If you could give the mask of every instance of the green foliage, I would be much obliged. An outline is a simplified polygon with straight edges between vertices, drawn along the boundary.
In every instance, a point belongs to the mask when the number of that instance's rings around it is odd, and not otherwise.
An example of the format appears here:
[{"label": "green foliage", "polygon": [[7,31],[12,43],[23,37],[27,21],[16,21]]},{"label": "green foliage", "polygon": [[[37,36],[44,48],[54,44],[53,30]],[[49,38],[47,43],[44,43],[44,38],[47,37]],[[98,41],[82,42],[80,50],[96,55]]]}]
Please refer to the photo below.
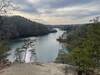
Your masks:
[{"label": "green foliage", "polygon": [[[74,43],[74,41],[73,44],[71,42],[72,47],[71,45],[70,47],[72,50],[70,54],[70,58],[71,58],[70,62],[74,65],[78,67],[78,70],[87,71],[91,69],[92,69],[96,68],[100,66],[100,61],[99,63],[100,59],[100,23],[95,23],[97,24],[90,24],[86,25],[87,29],[86,27],[87,31],[84,33],[87,34],[83,36],[85,37],[81,37],[77,36],[79,38],[77,42]],[[76,40],[77,39],[73,39],[73,41]]]},{"label": "green foliage", "polygon": [[88,52],[79,48],[75,48],[71,53],[70,58],[72,60],[70,60],[73,65],[77,66],[77,69],[82,71],[86,70],[90,70],[89,69],[94,67],[94,65],[95,65],[93,60],[91,58],[90,60],[89,53]]},{"label": "green foliage", "polygon": [[72,51],[68,51],[70,52],[63,55],[64,56],[66,56],[62,59],[64,59],[63,61],[68,64],[70,64],[76,66],[78,71],[81,71],[86,73],[91,70],[93,71],[95,68],[100,68],[100,23],[93,23],[91,24],[83,25],[74,30],[70,31],[67,35],[68,35],[67,38],[66,42],[67,46],[67,48],[68,48]]},{"label": "green foliage", "polygon": [[8,54],[7,53],[8,49],[9,51],[9,47],[7,43],[7,42],[1,40],[0,43],[0,60],[4,59],[4,57],[5,59]]}]

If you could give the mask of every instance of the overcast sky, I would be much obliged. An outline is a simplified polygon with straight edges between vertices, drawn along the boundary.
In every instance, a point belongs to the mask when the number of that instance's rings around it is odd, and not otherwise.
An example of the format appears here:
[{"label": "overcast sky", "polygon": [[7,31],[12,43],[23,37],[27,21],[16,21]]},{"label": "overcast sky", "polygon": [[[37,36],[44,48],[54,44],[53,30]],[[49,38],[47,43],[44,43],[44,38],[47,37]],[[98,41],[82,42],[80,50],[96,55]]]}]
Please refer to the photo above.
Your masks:
[{"label": "overcast sky", "polygon": [[99,16],[100,14],[100,0],[15,0],[14,4],[15,3],[18,7],[21,7],[12,13],[23,16],[28,18],[32,20],[33,20],[46,24],[72,24],[83,23],[87,23],[89,20],[90,19],[94,17],[95,16]]}]

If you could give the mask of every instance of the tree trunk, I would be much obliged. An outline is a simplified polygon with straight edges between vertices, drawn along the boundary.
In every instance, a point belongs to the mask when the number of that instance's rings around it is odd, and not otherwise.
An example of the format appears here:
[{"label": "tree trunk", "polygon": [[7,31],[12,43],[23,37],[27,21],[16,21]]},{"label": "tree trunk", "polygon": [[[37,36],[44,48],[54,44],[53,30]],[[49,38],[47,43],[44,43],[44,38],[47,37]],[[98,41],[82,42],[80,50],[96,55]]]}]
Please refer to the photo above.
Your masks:
[{"label": "tree trunk", "polygon": [[24,60],[24,64],[26,62],[25,59],[26,59],[27,49],[25,51]]},{"label": "tree trunk", "polygon": [[77,75],[82,75],[83,73],[84,72],[79,70],[77,73]]}]

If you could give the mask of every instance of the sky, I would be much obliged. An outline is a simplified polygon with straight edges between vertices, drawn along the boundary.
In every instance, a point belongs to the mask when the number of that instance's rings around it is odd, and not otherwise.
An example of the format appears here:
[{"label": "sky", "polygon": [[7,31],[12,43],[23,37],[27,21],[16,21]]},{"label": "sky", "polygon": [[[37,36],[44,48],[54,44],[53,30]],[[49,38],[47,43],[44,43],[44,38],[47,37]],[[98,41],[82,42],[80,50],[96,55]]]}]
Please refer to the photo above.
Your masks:
[{"label": "sky", "polygon": [[15,14],[18,15],[23,16],[33,21],[35,21],[45,24],[74,24],[85,23],[89,22],[89,20],[96,16],[99,16],[100,14],[100,0],[14,0],[14,4],[19,7],[17,10],[13,11],[14,16]]}]

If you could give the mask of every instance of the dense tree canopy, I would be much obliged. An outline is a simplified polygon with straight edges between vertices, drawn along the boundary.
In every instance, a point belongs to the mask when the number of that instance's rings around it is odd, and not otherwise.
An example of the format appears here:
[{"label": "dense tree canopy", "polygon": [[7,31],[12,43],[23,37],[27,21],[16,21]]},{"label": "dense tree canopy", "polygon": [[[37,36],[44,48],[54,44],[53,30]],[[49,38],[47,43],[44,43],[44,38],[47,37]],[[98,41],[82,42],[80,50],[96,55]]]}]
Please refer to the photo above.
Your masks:
[{"label": "dense tree canopy", "polygon": [[100,67],[100,23],[93,23],[89,24],[83,25],[74,30],[71,30],[68,34],[66,42],[66,47],[69,49],[69,53],[64,54],[63,56],[63,60],[65,63],[73,65],[77,67],[78,73],[80,75],[83,73],[90,74],[90,73],[88,72],[93,71],[98,68]]},{"label": "dense tree canopy", "polygon": [[[74,43],[74,42],[70,44],[72,46],[70,47],[72,50],[70,54],[71,56],[70,55],[72,62],[71,60],[72,64],[73,64],[77,66],[78,68],[78,70],[85,71],[87,72],[88,71],[91,69],[94,70],[92,69],[96,68],[100,66],[100,61],[99,63],[100,59],[100,23],[93,23],[95,24],[90,24],[86,25],[86,31],[84,37],[82,37],[76,36],[78,37],[77,42]],[[73,41],[75,40],[77,39],[73,39]]]},{"label": "dense tree canopy", "polygon": [[24,37],[35,36],[39,36],[47,34],[51,32],[50,28],[49,30],[47,26],[36,22],[34,22],[23,17],[18,16],[14,16],[6,17],[3,16],[4,20],[5,18],[3,25],[1,29],[2,29],[0,32],[0,34],[1,32],[3,37],[4,35],[4,38],[12,39],[17,38]]}]

